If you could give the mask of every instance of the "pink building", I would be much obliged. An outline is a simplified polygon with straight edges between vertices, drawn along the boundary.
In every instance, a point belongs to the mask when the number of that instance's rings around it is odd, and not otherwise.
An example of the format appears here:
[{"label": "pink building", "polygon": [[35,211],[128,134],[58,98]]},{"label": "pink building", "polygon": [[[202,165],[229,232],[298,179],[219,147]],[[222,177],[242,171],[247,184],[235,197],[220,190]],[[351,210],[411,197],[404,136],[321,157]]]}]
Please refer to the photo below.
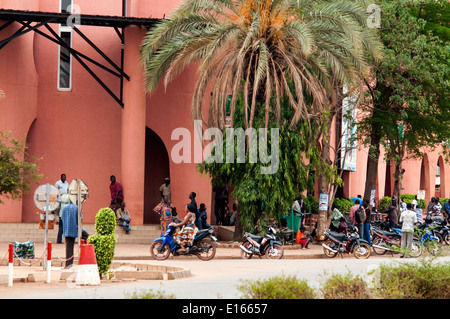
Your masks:
[{"label": "pink building", "polygon": [[[39,184],[54,184],[64,172],[69,180],[80,178],[89,186],[89,198],[83,206],[85,223],[94,223],[96,211],[110,204],[109,177],[114,174],[124,189],[125,201],[135,224],[158,223],[159,217],[151,210],[160,201],[159,186],[170,176],[173,202],[183,216],[189,192],[197,192],[197,203],[205,202],[209,213],[213,210],[213,193],[209,177],[201,176],[196,169],[197,164],[193,154],[191,163],[175,163],[171,154],[180,137],[172,136],[174,128],[187,128],[191,134],[191,143],[195,146],[194,129],[190,114],[190,105],[195,79],[195,68],[186,71],[165,90],[162,86],[150,97],[144,91],[142,68],[139,63],[140,45],[148,29],[171,12],[181,0],[121,1],[53,0],[0,0],[0,86],[6,97],[0,100],[0,130],[12,132],[15,138],[26,138],[30,156],[39,157],[38,165],[44,177]],[[437,152],[426,155],[422,161],[408,161],[405,165],[406,173],[403,181],[404,193],[416,193],[420,189],[426,190],[427,200],[435,194],[436,168],[440,168],[440,197],[448,197],[450,190],[446,189],[450,177],[446,176],[447,166]],[[21,200],[9,201],[0,206],[0,222],[37,222],[39,218],[33,199],[34,189]],[[356,171],[344,173],[345,186],[342,194],[347,198],[363,193],[367,155],[366,150],[358,150],[356,158]],[[388,165],[380,160],[377,193],[377,198],[391,193],[393,182]],[[72,10],[67,13],[67,6],[72,4]]]}]

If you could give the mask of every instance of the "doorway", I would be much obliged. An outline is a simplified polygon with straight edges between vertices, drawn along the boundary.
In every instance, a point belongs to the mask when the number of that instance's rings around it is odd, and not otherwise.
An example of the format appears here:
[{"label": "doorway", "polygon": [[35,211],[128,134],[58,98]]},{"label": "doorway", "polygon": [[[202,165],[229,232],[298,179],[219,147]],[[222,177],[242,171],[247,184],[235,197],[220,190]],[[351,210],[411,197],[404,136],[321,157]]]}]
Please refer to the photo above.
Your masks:
[{"label": "doorway", "polygon": [[160,186],[163,184],[166,177],[170,177],[170,166],[168,153],[163,141],[154,131],[147,127],[146,128],[145,153],[145,175],[144,206],[144,224],[159,224],[159,215],[152,210],[161,200],[161,196],[159,190]]}]

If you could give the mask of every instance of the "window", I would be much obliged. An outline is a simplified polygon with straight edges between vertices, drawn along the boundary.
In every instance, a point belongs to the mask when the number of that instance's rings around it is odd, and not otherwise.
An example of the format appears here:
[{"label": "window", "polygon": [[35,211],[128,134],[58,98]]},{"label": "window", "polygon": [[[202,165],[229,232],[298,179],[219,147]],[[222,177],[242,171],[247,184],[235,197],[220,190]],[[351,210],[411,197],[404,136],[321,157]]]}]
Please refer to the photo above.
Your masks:
[{"label": "window", "polygon": [[[58,90],[63,91],[70,91],[72,83],[72,59],[71,55],[69,51],[65,46],[59,45],[58,70]],[[68,47],[72,47],[72,29],[68,27],[66,23],[62,23],[59,28],[60,32],[60,36],[63,41]],[[71,11],[69,7],[73,4],[73,0],[60,0],[60,13],[70,13]]]},{"label": "window", "polygon": [[[58,90],[63,91],[71,91],[72,78],[71,73],[72,65],[71,61],[72,61],[71,55],[68,49],[60,44],[59,49],[59,57],[58,80]],[[68,47],[71,47],[72,38],[72,34],[69,30],[60,32],[60,36],[64,42]]]},{"label": "window", "polygon": [[71,5],[72,5],[72,0],[61,0],[60,3],[61,6],[60,11],[62,13],[70,13],[70,10],[68,10],[68,6]]}]

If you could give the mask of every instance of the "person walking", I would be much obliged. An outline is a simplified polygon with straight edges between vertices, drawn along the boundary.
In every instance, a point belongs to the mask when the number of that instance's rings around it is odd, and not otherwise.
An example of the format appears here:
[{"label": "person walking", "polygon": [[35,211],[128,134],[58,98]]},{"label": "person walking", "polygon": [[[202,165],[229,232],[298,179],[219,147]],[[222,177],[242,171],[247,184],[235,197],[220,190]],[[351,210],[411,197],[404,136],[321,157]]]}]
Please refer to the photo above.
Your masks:
[{"label": "person walking", "polygon": [[388,216],[387,217],[389,221],[389,226],[391,229],[394,228],[400,228],[398,224],[398,211],[396,198],[392,198],[392,200],[391,204],[386,207],[385,212]]},{"label": "person walking", "polygon": [[167,227],[173,220],[173,210],[176,208],[171,204],[169,202],[168,196],[163,196],[163,201],[156,206],[153,210],[160,215],[161,235],[162,235],[167,231]]},{"label": "person walking", "polygon": [[165,180],[164,184],[161,185],[159,189],[161,196],[161,204],[164,200],[164,197],[167,196],[168,200],[168,204],[170,204],[172,203],[171,198],[171,191],[170,178],[165,178]]},{"label": "person walking", "polygon": [[411,251],[413,239],[414,229],[414,224],[417,223],[417,218],[416,214],[412,209],[412,203],[407,203],[407,209],[401,213],[400,218],[400,222],[402,226],[401,249],[400,258],[404,258],[405,254],[409,257],[409,252]]},{"label": "person walking", "polygon": [[78,206],[70,202],[69,204],[65,205],[62,211],[63,229],[63,237],[65,238],[66,246],[66,264],[65,268],[69,268],[73,266],[74,252],[74,247],[75,241],[78,236]]},{"label": "person walking", "polygon": [[59,202],[60,202],[59,211],[59,225],[57,237],[57,242],[58,244],[62,244],[63,230],[63,224],[62,213],[63,209],[66,205],[70,203],[70,201],[69,194],[64,194],[60,197]]},{"label": "person walking", "polygon": [[66,179],[66,174],[61,174],[60,179],[55,184],[55,186],[58,190],[61,196],[57,199],[60,203],[60,205],[53,213],[58,215],[58,221],[59,227],[58,225],[57,243],[62,243],[63,221],[62,223],[61,215],[63,206],[68,203],[67,199],[63,200],[63,196],[67,195],[67,197],[69,185]]},{"label": "person walking", "polygon": [[364,235],[363,239],[367,241],[370,247],[372,246],[370,232],[370,231],[371,209],[369,203],[370,205],[369,200],[365,199],[363,202],[363,206],[365,211],[365,220],[363,226],[363,235]]},{"label": "person walking", "polygon": [[111,183],[110,184],[110,189],[111,199],[110,208],[114,210],[115,213],[117,209],[121,207],[121,204],[124,200],[123,189],[121,185],[121,184],[116,181],[116,178],[113,174],[110,178]]},{"label": "person walking", "polygon": [[351,221],[358,229],[358,231],[360,238],[364,238],[364,220],[362,220],[358,217],[360,216],[359,211],[360,213],[361,209],[364,214],[364,209],[361,205],[361,199],[356,199],[355,201],[355,205],[350,208],[350,214],[349,216]]}]

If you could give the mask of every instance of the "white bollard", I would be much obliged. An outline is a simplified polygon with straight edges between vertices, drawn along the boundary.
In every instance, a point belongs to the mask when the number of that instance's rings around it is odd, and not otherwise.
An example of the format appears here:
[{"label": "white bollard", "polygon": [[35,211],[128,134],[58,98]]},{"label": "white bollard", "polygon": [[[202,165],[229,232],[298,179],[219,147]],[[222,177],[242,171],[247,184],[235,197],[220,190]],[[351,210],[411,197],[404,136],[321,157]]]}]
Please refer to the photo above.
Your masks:
[{"label": "white bollard", "polygon": [[8,273],[8,287],[12,287],[13,285],[13,245],[11,242],[9,245],[9,256]]}]

